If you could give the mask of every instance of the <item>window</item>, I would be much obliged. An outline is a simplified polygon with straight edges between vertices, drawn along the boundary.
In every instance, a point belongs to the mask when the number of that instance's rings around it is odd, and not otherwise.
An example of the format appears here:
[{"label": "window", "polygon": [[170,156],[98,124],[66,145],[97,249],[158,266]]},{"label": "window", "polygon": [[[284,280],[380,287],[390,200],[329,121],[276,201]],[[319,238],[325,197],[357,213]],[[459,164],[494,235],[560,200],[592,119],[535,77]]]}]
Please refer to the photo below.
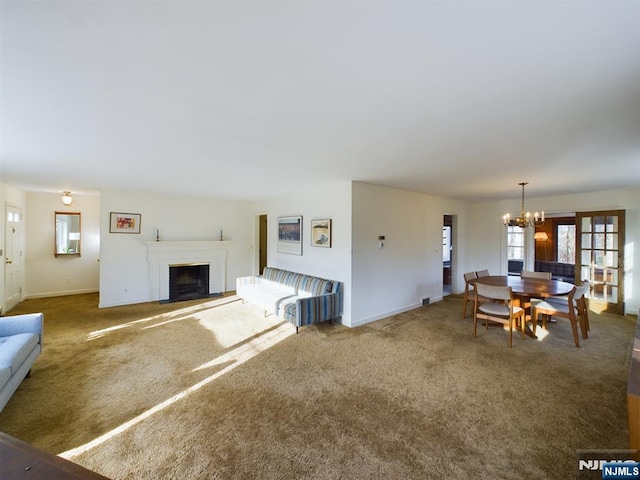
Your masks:
[{"label": "window", "polygon": [[520,227],[514,226],[507,226],[507,260],[524,260],[524,229]]},{"label": "window", "polygon": [[575,225],[558,225],[556,233],[557,243],[557,261],[561,263],[566,263],[575,264]]}]

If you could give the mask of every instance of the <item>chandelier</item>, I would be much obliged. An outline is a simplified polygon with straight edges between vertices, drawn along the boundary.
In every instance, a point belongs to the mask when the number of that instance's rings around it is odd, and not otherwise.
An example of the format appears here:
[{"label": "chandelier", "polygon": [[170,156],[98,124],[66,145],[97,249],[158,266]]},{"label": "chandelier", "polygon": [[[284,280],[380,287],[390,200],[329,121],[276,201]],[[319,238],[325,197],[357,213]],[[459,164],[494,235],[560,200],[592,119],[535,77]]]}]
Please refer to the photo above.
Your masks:
[{"label": "chandelier", "polygon": [[532,216],[530,212],[525,213],[524,200],[524,189],[528,182],[522,182],[518,184],[522,187],[521,215],[513,219],[508,212],[503,217],[503,222],[505,227],[514,226],[521,227],[519,228],[535,227],[543,225],[545,220],[545,215],[543,210],[540,215],[537,211]]}]

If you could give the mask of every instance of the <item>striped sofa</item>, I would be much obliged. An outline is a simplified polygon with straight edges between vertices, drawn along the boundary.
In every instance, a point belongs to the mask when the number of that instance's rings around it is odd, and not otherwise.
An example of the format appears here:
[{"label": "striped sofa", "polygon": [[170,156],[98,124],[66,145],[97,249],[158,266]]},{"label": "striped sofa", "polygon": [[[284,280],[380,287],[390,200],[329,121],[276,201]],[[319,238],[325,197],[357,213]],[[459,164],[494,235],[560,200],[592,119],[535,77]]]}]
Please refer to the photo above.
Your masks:
[{"label": "striped sofa", "polygon": [[341,317],[343,302],[343,286],[342,282],[325,279],[266,266],[261,276],[248,276],[236,278],[236,294],[244,301],[255,305],[265,310],[265,315],[273,314],[290,322],[296,327],[296,334],[299,327]]}]

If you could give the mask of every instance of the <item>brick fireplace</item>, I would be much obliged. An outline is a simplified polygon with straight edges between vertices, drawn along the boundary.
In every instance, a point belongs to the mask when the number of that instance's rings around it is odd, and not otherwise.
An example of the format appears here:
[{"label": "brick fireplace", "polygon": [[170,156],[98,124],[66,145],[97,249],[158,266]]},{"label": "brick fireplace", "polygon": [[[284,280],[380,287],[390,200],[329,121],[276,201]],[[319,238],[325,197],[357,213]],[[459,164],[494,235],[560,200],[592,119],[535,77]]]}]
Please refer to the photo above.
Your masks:
[{"label": "brick fireplace", "polygon": [[[184,289],[202,289],[202,296],[208,296],[212,294],[225,292],[226,282],[226,262],[228,241],[178,241],[174,242],[145,242],[148,252],[149,272],[152,300],[161,301],[169,301],[171,296],[170,289],[171,266],[206,266],[208,270],[208,287],[198,285],[199,281],[191,279],[189,288],[183,285]],[[196,270],[191,269],[191,274]]]}]

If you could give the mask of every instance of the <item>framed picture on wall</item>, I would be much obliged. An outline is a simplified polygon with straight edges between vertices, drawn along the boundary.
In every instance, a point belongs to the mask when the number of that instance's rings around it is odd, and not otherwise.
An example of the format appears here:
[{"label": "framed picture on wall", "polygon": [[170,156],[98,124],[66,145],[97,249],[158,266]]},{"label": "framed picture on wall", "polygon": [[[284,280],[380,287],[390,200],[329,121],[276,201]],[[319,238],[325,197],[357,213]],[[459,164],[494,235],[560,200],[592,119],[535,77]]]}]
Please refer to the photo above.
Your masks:
[{"label": "framed picture on wall", "polygon": [[331,248],[332,237],[331,233],[332,221],[331,219],[318,219],[316,220],[311,220],[311,246],[318,247]]},{"label": "framed picture on wall", "polygon": [[141,214],[126,213],[110,212],[110,222],[109,233],[118,233],[139,234],[141,226]]},{"label": "framed picture on wall", "polygon": [[278,217],[278,233],[277,252],[298,255],[302,255],[302,216],[290,216],[286,217]]}]

